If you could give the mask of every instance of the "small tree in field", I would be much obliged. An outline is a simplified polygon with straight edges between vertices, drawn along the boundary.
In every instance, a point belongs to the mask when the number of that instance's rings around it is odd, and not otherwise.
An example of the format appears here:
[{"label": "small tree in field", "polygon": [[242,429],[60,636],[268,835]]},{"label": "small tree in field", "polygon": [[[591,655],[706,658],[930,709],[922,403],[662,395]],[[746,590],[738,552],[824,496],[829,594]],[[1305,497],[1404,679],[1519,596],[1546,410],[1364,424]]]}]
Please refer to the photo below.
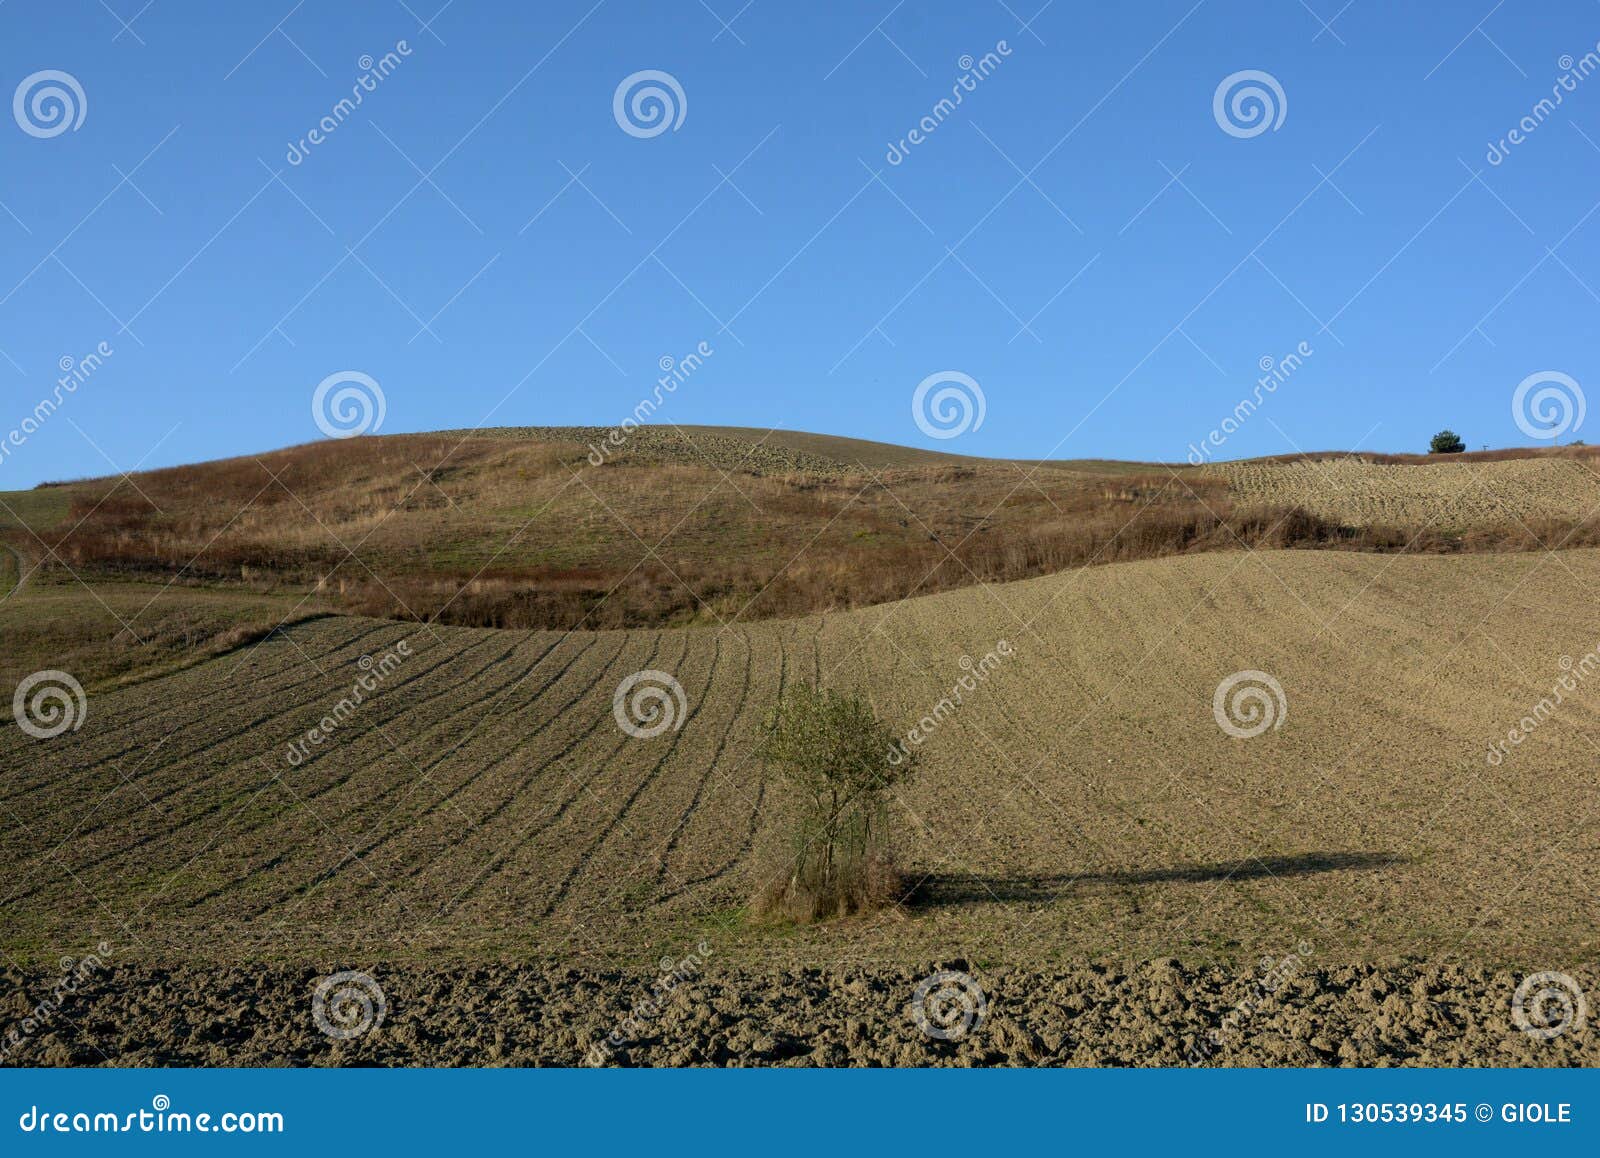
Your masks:
[{"label": "small tree in field", "polygon": [[760,755],[792,789],[798,805],[784,863],[756,899],[756,909],[764,915],[781,915],[802,921],[825,919],[892,905],[900,899],[901,883],[893,864],[888,837],[888,790],[913,774],[917,753],[897,746],[896,737],[861,698],[802,684],[784,700],[767,720]]},{"label": "small tree in field", "polygon": [[1429,452],[1436,454],[1446,454],[1461,453],[1466,449],[1464,441],[1453,431],[1447,429],[1439,432],[1430,441]]}]

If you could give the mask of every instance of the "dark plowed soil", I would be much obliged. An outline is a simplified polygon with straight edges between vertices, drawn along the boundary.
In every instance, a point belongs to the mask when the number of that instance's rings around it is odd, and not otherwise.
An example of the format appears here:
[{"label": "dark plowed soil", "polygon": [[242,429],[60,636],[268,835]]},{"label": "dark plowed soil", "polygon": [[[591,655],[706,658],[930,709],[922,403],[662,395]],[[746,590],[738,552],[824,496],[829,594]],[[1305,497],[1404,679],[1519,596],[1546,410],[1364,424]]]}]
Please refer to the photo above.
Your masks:
[{"label": "dark plowed soil", "polygon": [[[936,1065],[1596,1065],[1600,1054],[1593,1018],[1546,1038],[1515,1027],[1511,1001],[1522,976],[1462,965],[1423,962],[1302,969],[1264,985],[1264,975],[1159,961],[1124,967],[1083,966],[1059,972],[974,968],[958,960],[915,970],[873,968],[764,974],[720,969],[710,960],[660,975],[505,965],[454,969],[372,968],[385,1007],[382,1022],[347,1040],[333,1040],[315,1025],[312,996],[322,975],[301,969],[108,966],[24,1028],[58,980],[46,970],[0,971],[0,1044],[7,1064],[28,1065],[692,1065],[913,1066]],[[956,1040],[938,1040],[919,1030],[913,1005],[918,983],[937,970],[970,971],[986,1002],[985,1014]],[[1600,969],[1590,965],[1572,975],[1591,1006],[1600,992]]]}]

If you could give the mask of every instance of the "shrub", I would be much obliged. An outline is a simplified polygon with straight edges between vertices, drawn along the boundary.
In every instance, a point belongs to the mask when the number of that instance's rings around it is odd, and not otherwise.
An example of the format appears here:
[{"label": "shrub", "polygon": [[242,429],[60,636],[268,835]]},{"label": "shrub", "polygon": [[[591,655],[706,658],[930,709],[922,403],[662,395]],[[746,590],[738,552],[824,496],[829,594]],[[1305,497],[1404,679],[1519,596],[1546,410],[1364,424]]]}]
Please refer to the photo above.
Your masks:
[{"label": "shrub", "polygon": [[766,722],[760,756],[792,790],[797,807],[788,834],[786,858],[754,901],[756,913],[807,922],[888,907],[899,902],[903,888],[890,851],[888,827],[888,793],[893,786],[907,779],[915,769],[917,752],[896,748],[896,738],[862,698],[803,684],[783,700]]},{"label": "shrub", "polygon": [[1435,454],[1444,454],[1461,453],[1466,449],[1464,441],[1453,431],[1447,429],[1439,432],[1430,441],[1429,452]]}]

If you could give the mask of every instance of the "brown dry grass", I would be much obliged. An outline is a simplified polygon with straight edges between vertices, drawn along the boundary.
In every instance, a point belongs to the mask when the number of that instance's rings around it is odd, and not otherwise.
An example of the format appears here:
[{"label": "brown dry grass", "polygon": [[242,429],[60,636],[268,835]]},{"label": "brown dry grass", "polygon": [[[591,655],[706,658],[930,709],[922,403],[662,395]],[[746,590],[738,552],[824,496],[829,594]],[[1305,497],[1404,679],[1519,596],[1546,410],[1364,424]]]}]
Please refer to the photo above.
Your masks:
[{"label": "brown dry grass", "polygon": [[807,924],[867,914],[879,914],[898,909],[907,898],[909,883],[885,850],[872,850],[843,878],[824,887],[793,872],[793,863],[786,857],[770,861],[758,875],[761,882],[752,900],[752,915],[761,920]]},{"label": "brown dry grass", "polygon": [[877,448],[805,435],[778,447],[725,433],[654,431],[597,468],[589,465],[585,431],[540,431],[546,442],[511,437],[401,436],[322,442],[257,456],[48,488],[52,504],[34,503],[28,529],[0,527],[0,540],[45,563],[34,581],[135,580],[314,598],[319,606],[365,615],[501,628],[622,628],[745,621],[859,607],[982,583],[1007,582],[1087,565],[1248,546],[1424,551],[1514,550],[1600,541],[1595,524],[1583,519],[1587,487],[1600,489],[1578,449],[1490,463],[1470,454],[1418,467],[1343,460],[1229,464],[1206,471],[1125,464],[1051,464],[1040,467]]},{"label": "brown dry grass", "polygon": [[537,442],[505,429],[479,436],[417,435],[313,443],[270,453],[6,496],[0,542],[42,563],[31,584],[126,581],[284,597],[345,613],[507,629],[623,629],[802,616],[1095,565],[1241,547],[1307,547],[1384,552],[1475,552],[1600,543],[1600,481],[1587,448],[1439,456],[1311,456],[1192,469],[1123,464],[1049,464],[1041,469],[794,434],[782,446],[737,432],[650,430],[595,468],[588,448],[602,432],[539,429]]},{"label": "brown dry grass", "polygon": [[[275,453],[69,486],[65,514],[30,531],[0,531],[0,537],[45,558],[42,580],[78,575],[316,593],[336,607],[356,613],[495,627],[616,627],[793,615],[869,604],[986,581],[1020,578],[1085,563],[1170,553],[1230,540],[1225,484],[1186,471],[1137,474],[1045,468],[1029,478],[1014,464],[959,462],[867,469],[823,463],[815,449],[777,450],[703,435],[674,459],[654,443],[592,468],[585,443],[414,436],[317,443]],[[723,469],[732,445],[753,455],[735,474]]]}]

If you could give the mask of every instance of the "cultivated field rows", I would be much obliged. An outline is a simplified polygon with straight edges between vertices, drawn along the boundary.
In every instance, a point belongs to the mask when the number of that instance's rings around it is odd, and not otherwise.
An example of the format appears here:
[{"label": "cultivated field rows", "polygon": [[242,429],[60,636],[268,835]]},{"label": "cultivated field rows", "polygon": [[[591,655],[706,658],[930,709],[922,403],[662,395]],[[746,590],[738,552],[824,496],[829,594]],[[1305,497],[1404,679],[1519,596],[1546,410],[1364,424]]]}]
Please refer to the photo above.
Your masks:
[{"label": "cultivated field rows", "polygon": [[1548,457],[1480,462],[1447,462],[1397,465],[1342,458],[1319,461],[1249,461],[1217,464],[1209,469],[1227,478],[1240,504],[1296,506],[1322,517],[1354,525],[1431,526],[1448,532],[1479,525],[1530,523],[1545,519],[1588,519],[1600,513],[1600,478],[1588,458]]},{"label": "cultivated field rows", "polygon": [[[16,959],[49,958],[105,939],[122,958],[309,961],[524,956],[635,960],[707,936],[727,958],[922,960],[942,954],[1028,962],[1166,957],[1250,959],[1310,942],[1322,962],[1428,953],[1482,960],[1596,958],[1600,899],[1599,678],[1577,690],[1498,764],[1485,754],[1600,638],[1593,600],[1600,551],[1556,555],[1388,556],[1301,552],[1225,553],[1104,567],[805,619],[670,632],[509,632],[330,618],[295,625],[254,646],[154,682],[93,696],[82,729],[47,741],[0,729],[0,819],[9,866],[0,891],[0,946]],[[787,685],[815,679],[862,692],[898,731],[925,717],[921,775],[901,793],[904,866],[918,887],[908,915],[777,933],[749,929],[736,912],[778,862],[770,822],[784,800],[753,754],[762,718]],[[1227,675],[1268,672],[1284,689],[1282,725],[1245,740],[1225,733],[1212,713],[1213,692]],[[669,673],[683,688],[680,726],[644,740],[619,728],[612,697],[622,679],[645,669]],[[344,722],[292,764],[286,753],[404,642],[409,651]],[[937,706],[966,675],[960,705]]]}]

